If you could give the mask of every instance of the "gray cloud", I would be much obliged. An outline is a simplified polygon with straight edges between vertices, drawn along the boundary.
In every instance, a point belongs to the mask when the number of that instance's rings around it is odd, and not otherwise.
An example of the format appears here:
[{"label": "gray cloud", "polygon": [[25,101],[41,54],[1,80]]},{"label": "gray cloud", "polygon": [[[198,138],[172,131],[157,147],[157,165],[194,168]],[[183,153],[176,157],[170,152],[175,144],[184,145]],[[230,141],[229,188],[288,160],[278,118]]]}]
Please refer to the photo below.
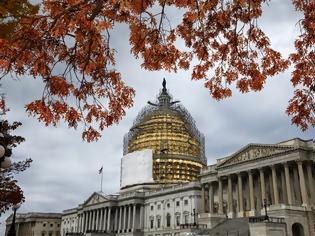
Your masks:
[{"label": "gray cloud", "polygon": [[[30,169],[16,176],[25,193],[26,200],[19,212],[36,211],[50,211],[59,212],[65,209],[75,207],[82,202],[94,191],[100,191],[100,177],[97,170],[104,165],[104,193],[114,193],[119,190],[120,160],[122,153],[123,136],[131,126],[137,114],[148,100],[154,100],[161,87],[161,81],[164,76],[167,80],[167,86],[175,99],[179,99],[195,119],[198,129],[206,135],[206,154],[208,158],[208,163],[214,163],[216,159],[228,155],[249,143],[273,143],[296,137],[307,139],[314,138],[315,130],[311,129],[304,133],[291,124],[290,120],[284,112],[288,101],[293,93],[290,83],[290,71],[277,76],[268,80],[262,92],[242,95],[235,91],[234,96],[226,100],[218,102],[211,99],[208,92],[204,87],[202,81],[191,81],[189,71],[181,71],[175,73],[143,71],[140,67],[141,62],[134,59],[129,55],[130,49],[128,39],[121,37],[128,34],[128,27],[121,26],[114,32],[113,41],[118,52],[117,57],[117,68],[121,73],[125,82],[136,89],[135,106],[128,110],[126,115],[119,124],[111,127],[104,131],[103,136],[98,142],[89,144],[82,142],[80,130],[75,131],[67,128],[65,124],[61,124],[57,127],[46,127],[32,118],[27,117],[23,108],[26,103],[41,96],[42,90],[42,84],[39,79],[23,78],[18,81],[14,81],[8,78],[3,83],[11,110],[8,115],[9,120],[19,120],[23,122],[23,126],[16,132],[26,138],[26,142],[14,150],[15,158],[31,157],[34,161]],[[299,14],[291,14],[294,9],[283,1],[272,1],[260,24],[274,42],[274,48],[286,55],[293,49],[292,45],[298,29],[294,25],[299,18]],[[0,217],[1,224],[10,212],[8,212]]]}]

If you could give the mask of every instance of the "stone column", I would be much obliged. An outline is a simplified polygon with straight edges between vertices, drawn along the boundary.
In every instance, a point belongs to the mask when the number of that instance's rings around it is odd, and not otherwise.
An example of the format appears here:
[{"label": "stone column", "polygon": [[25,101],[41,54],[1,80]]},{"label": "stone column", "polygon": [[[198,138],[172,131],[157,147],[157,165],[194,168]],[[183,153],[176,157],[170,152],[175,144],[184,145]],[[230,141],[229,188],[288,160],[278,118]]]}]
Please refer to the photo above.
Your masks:
[{"label": "stone column", "polygon": [[92,210],[92,223],[91,221],[92,225],[91,230],[93,230],[94,232],[95,228],[95,210]]},{"label": "stone column", "polygon": [[285,177],[286,187],[287,193],[288,205],[292,205],[293,201],[292,200],[291,183],[292,184],[290,180],[290,175],[288,163],[287,162],[285,163],[284,164]]},{"label": "stone column", "polygon": [[99,209],[97,209],[96,212],[96,223],[95,221],[96,225],[96,230],[99,230]]},{"label": "stone column", "polygon": [[143,217],[144,213],[143,215],[144,211],[143,213],[144,209],[143,205],[140,205],[140,218],[139,227],[140,229],[144,228],[144,223],[143,225],[144,222]]},{"label": "stone column", "polygon": [[206,212],[205,209],[205,186],[203,183],[201,186],[201,212]]},{"label": "stone column", "polygon": [[302,206],[307,206],[308,204],[308,198],[307,193],[305,180],[303,168],[303,164],[301,160],[297,161],[298,166],[298,170],[299,176],[300,185],[302,200]]},{"label": "stone column", "polygon": [[104,208],[104,212],[103,223],[103,230],[106,231],[107,231],[106,223],[107,221],[107,210],[108,212],[107,208],[108,207]]},{"label": "stone column", "polygon": [[[174,230],[176,226],[176,221],[175,210],[176,202],[175,204],[175,200],[173,197],[172,202],[172,219],[173,225],[171,226]],[[195,210],[198,212],[198,209]]]},{"label": "stone column", "polygon": [[228,212],[232,213],[233,211],[233,202],[232,183],[231,175],[228,175]]},{"label": "stone column", "polygon": [[131,230],[131,205],[129,205],[128,208],[128,230],[127,228],[128,231]]},{"label": "stone column", "polygon": [[284,204],[287,204],[288,202],[287,194],[286,194],[287,192],[286,185],[285,181],[284,170],[281,170],[281,190],[282,198],[283,198],[282,200]]},{"label": "stone column", "polygon": [[90,229],[92,232],[94,228],[94,210],[91,210],[90,212],[91,216]]},{"label": "stone column", "polygon": [[75,232],[80,232],[81,222],[80,223],[81,219],[81,214],[78,214],[77,219],[77,231]]},{"label": "stone column", "polygon": [[183,197],[181,197],[180,202],[180,211],[181,215],[179,216],[181,217],[180,222],[182,224],[184,224],[184,219],[183,212],[184,214],[183,208],[184,200],[183,202]]},{"label": "stone column", "polygon": [[82,217],[81,226],[80,233],[84,233],[85,217],[85,215],[83,211],[82,213]]},{"label": "stone column", "polygon": [[84,232],[84,228],[85,220],[84,212],[82,212],[81,217],[81,222],[80,233],[83,233]]},{"label": "stone column", "polygon": [[218,212],[219,214],[223,214],[223,195],[222,180],[220,176],[218,179],[219,187],[218,191],[219,199],[219,207]]},{"label": "stone column", "polygon": [[80,232],[80,231],[81,221],[80,223],[81,219],[81,214],[78,214],[77,217],[77,228],[76,232]]},{"label": "stone column", "polygon": [[89,228],[88,228],[91,232],[92,228],[92,215],[93,217],[92,212],[90,209],[89,214]]},{"label": "stone column", "polygon": [[119,220],[118,227],[118,231],[121,232],[122,228],[122,206],[120,206],[119,209]]},{"label": "stone column", "polygon": [[239,199],[238,203],[239,209],[239,215],[242,216],[243,214],[244,209],[243,208],[243,192],[242,177],[241,173],[238,173],[238,193]]},{"label": "stone column", "polygon": [[115,222],[114,223],[115,227],[115,231],[118,231],[118,223],[119,225],[118,220],[118,215],[119,211],[118,213],[119,209],[117,206],[115,209]]},{"label": "stone column", "polygon": [[87,231],[88,223],[88,216],[87,212],[84,212],[84,224],[83,231],[86,232]]},{"label": "stone column", "polygon": [[307,165],[308,184],[310,191],[311,200],[310,201],[310,205],[315,205],[315,188],[314,190],[315,186],[314,179],[312,173],[313,162],[308,162]]},{"label": "stone column", "polygon": [[133,207],[133,213],[132,228],[132,232],[134,232],[136,227],[136,204],[134,204]]},{"label": "stone column", "polygon": [[271,166],[272,172],[272,177],[273,185],[274,201],[275,201],[274,203],[275,205],[279,204],[279,196],[277,182],[277,176],[276,171],[275,167],[276,169],[275,165],[273,165]]},{"label": "stone column", "polygon": [[84,226],[83,231],[86,232],[88,227],[88,216],[87,212],[84,212]]},{"label": "stone column", "polygon": [[127,214],[127,206],[123,206],[123,231],[125,231],[127,227],[127,218],[126,220]]},{"label": "stone column", "polygon": [[86,217],[85,215],[86,218],[85,227],[85,233],[89,228],[89,213],[87,210],[85,213]]},{"label": "stone column", "polygon": [[107,219],[107,232],[111,232],[111,226],[110,228],[111,224],[111,207],[108,207],[108,212],[107,216],[108,214]]},{"label": "stone column", "polygon": [[99,230],[102,231],[103,231],[103,208],[100,208],[99,211],[100,218],[99,219]]},{"label": "stone column", "polygon": [[100,227],[101,231],[105,231],[104,227],[104,223],[105,217],[104,219],[105,213],[105,208],[101,208],[101,214],[100,225],[101,229]]},{"label": "stone column", "polygon": [[92,230],[94,230],[95,232],[96,228],[96,210],[93,210],[92,218],[93,216],[92,221]]},{"label": "stone column", "polygon": [[78,214],[77,223],[77,231],[75,232],[80,232],[81,222],[81,214]]},{"label": "stone column", "polygon": [[89,219],[90,221],[89,226],[89,230],[93,230],[92,226],[93,228],[93,211],[89,211],[89,215],[90,215]]},{"label": "stone column", "polygon": [[104,231],[107,231],[107,225],[106,224],[107,220],[107,216],[108,208],[106,208],[108,207],[104,208],[104,218],[102,223],[102,227]]},{"label": "stone column", "polygon": [[211,181],[209,184],[209,212],[211,215],[214,211],[214,196],[213,185]]},{"label": "stone column", "polygon": [[266,199],[265,184],[264,170],[262,169],[263,168],[259,169],[260,176],[261,192],[261,201],[263,204],[265,199]]},{"label": "stone column", "polygon": [[255,211],[254,193],[253,180],[253,175],[252,171],[248,171],[249,188],[250,205],[250,209],[251,211]]},{"label": "stone column", "polygon": [[294,165],[292,169],[293,171],[293,178],[294,184],[290,187],[293,187],[294,196],[295,202],[294,200],[295,204],[296,205],[300,205],[302,204],[301,193],[300,187],[298,173],[298,169],[296,164],[296,168]]}]

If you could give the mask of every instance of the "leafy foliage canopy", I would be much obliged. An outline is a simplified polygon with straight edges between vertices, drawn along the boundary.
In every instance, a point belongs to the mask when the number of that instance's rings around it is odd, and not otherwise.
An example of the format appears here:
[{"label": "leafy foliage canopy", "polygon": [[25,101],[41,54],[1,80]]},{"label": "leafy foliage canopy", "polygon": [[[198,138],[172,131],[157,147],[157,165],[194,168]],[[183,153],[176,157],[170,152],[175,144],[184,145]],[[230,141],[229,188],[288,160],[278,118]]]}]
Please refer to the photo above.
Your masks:
[{"label": "leafy foliage canopy", "polygon": [[[13,7],[13,12],[22,12],[25,17],[14,17],[14,30],[6,30],[10,36],[0,35],[0,70],[3,74],[12,73],[19,75],[29,74],[43,79],[45,86],[42,98],[25,105],[28,113],[35,116],[47,125],[56,125],[62,118],[71,127],[76,127],[80,121],[85,124],[84,139],[91,141],[99,138],[101,129],[118,122],[125,113],[125,109],[133,105],[134,90],[124,83],[119,72],[115,68],[116,54],[111,42],[111,32],[118,23],[128,24],[130,31],[129,40],[132,54],[137,58],[143,58],[142,68],[149,70],[166,70],[175,72],[179,69],[192,69],[191,79],[196,80],[203,80],[212,97],[218,100],[231,96],[233,85],[242,93],[262,90],[267,79],[286,70],[291,63],[294,67],[291,80],[296,89],[287,109],[287,113],[292,117],[292,122],[304,130],[311,126],[315,127],[315,102],[314,98],[315,84],[315,55],[314,51],[315,35],[315,1],[292,0],[296,10],[303,12],[303,17],[300,21],[301,33],[295,41],[295,51],[287,58],[283,58],[279,52],[272,48],[270,40],[258,25],[258,21],[262,14],[263,6],[269,0],[121,0],[42,0],[40,11],[34,15],[34,8],[23,1],[29,9]],[[172,17],[166,13],[168,8],[179,8],[183,14],[180,23],[173,25]],[[178,39],[185,43],[185,48],[178,47]],[[8,18],[10,9],[1,14]],[[3,6],[15,1],[4,1]],[[194,58],[198,60],[198,64],[192,64]]]}]

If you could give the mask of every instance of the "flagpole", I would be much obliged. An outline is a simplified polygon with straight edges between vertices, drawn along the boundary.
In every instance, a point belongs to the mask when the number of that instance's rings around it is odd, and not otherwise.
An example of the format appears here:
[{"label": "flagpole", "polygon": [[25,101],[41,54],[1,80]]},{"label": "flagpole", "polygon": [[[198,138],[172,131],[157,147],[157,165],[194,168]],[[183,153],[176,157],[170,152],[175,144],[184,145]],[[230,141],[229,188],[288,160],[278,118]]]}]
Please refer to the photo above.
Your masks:
[{"label": "flagpole", "polygon": [[101,191],[102,193],[102,189],[103,179],[103,171],[102,169],[101,176]]}]

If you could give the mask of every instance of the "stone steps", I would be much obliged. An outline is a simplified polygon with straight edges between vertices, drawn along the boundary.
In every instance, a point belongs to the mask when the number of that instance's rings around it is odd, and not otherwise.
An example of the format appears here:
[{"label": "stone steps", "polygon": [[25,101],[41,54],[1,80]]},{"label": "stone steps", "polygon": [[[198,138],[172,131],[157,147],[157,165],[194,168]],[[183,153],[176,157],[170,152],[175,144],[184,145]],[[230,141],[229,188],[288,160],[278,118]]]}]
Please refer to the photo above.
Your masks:
[{"label": "stone steps", "polygon": [[207,234],[210,236],[227,236],[225,235],[234,236],[248,236],[249,230],[248,218],[234,218],[232,219],[228,219],[220,223],[216,226],[213,228],[204,233]]}]

